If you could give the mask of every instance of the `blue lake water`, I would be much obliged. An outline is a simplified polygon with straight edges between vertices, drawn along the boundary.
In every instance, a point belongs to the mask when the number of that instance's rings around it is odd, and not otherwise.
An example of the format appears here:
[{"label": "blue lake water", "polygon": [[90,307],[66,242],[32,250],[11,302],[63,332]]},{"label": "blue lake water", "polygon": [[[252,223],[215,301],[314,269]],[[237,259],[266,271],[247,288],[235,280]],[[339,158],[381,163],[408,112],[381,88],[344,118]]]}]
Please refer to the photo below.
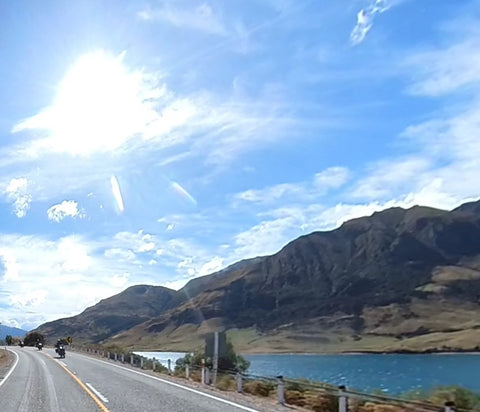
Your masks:
[{"label": "blue lake water", "polygon": [[[248,373],[260,376],[275,376],[282,375],[287,378],[302,378],[329,383],[335,385],[344,385],[348,388],[364,391],[380,389],[391,395],[397,395],[412,390],[428,390],[435,386],[446,385],[458,385],[475,391],[480,394],[480,355],[470,354],[439,354],[417,355],[391,354],[344,354],[340,355],[296,354],[277,354],[273,355],[243,355],[251,364]],[[145,356],[155,358],[167,367],[167,360],[171,358],[172,366],[179,357],[183,357],[185,353],[169,352],[137,352]]]},{"label": "blue lake water", "polygon": [[423,355],[389,354],[358,354],[326,355],[311,354],[297,355],[281,354],[277,355],[245,355],[244,357],[252,363],[248,372],[254,375],[271,376],[283,375],[288,378],[305,378],[315,381],[325,382],[336,385],[342,385],[362,391],[370,391],[374,389],[381,389],[391,395],[404,393],[408,391],[421,389],[428,390],[434,386],[445,385],[458,385],[480,393],[480,355],[470,354],[433,354]]}]

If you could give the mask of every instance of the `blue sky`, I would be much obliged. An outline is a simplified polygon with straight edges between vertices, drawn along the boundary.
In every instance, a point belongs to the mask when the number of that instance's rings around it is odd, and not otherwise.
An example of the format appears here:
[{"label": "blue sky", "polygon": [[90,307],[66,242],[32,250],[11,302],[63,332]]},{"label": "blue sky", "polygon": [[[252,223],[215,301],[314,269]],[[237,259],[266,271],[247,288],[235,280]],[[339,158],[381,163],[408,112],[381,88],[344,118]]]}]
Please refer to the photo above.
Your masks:
[{"label": "blue sky", "polygon": [[480,1],[348,0],[137,1],[87,1],[28,1],[0,2],[0,288],[0,322],[28,330],[44,322],[80,313],[83,309],[134,284],[163,285],[177,289],[192,278],[214,272],[238,260],[272,253],[302,234],[338,227],[343,221],[392,206],[408,207],[418,204],[450,209],[480,194]]}]

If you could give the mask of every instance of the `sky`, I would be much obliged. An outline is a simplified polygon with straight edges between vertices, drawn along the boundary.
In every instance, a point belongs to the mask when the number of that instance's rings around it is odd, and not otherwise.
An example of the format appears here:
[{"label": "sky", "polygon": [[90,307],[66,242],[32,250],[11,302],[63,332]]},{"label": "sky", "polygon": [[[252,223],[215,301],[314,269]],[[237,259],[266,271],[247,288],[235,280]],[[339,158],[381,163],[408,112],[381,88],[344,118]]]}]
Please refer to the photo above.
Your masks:
[{"label": "sky", "polygon": [[0,1],[0,323],[29,330],[45,322],[77,314],[101,300],[136,284],[163,285],[177,290],[192,278],[215,272],[239,260],[275,253],[300,235],[337,228],[343,221],[390,207],[421,205],[449,209],[480,197],[480,2],[467,0],[162,0]]}]

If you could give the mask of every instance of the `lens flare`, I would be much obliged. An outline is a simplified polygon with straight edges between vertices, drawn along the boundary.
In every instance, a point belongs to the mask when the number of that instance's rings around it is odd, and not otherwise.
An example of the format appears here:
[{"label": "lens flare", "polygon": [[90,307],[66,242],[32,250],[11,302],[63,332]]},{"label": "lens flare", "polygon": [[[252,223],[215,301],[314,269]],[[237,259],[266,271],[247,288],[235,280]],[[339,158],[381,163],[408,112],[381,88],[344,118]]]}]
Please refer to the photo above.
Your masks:
[{"label": "lens flare", "polygon": [[119,211],[122,212],[124,211],[124,204],[119,184],[117,179],[113,174],[110,179],[112,193]]},{"label": "lens flare", "polygon": [[184,198],[191,202],[192,204],[197,205],[197,202],[195,198],[185,189],[178,183],[176,182],[171,182],[171,186],[173,190]]}]

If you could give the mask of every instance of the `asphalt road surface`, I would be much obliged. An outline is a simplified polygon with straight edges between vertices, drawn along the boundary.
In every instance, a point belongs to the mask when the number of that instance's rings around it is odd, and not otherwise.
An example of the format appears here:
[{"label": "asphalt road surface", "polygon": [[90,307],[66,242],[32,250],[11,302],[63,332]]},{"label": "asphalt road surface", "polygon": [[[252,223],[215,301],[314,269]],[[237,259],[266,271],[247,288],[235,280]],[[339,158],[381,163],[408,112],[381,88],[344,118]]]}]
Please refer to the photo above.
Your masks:
[{"label": "asphalt road surface", "polygon": [[41,351],[31,347],[11,348],[16,355],[15,365],[0,383],[0,412],[91,412],[96,411],[109,412],[129,412],[188,411],[239,412],[243,411],[256,412],[254,408],[236,403],[198,390],[182,386],[145,373],[140,370],[131,369],[115,363],[93,358],[76,353],[68,352],[65,359],[59,359],[53,349],[45,348]]}]

